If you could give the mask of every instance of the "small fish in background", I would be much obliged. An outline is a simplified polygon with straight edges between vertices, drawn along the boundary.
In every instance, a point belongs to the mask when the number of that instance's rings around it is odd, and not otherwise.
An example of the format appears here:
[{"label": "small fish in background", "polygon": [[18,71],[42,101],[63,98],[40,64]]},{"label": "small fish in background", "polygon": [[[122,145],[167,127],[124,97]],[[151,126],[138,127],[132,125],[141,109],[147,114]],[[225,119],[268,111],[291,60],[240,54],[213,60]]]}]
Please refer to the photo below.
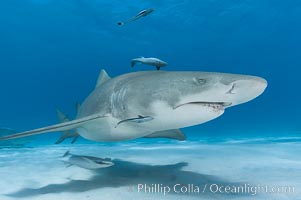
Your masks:
[{"label": "small fish in background", "polygon": [[70,151],[67,151],[63,156],[63,157],[62,161],[67,164],[68,164],[67,167],[73,166],[73,165],[77,166],[81,168],[88,169],[95,169],[106,168],[114,165],[110,158],[101,158],[89,156],[79,155],[75,155],[70,153]]},{"label": "small fish in background", "polygon": [[136,16],[132,18],[127,21],[123,22],[119,22],[117,23],[119,26],[123,26],[122,25],[130,23],[137,20],[138,19],[144,17],[148,15],[154,11],[154,9],[145,9],[147,10],[143,10],[136,15]]},{"label": "small fish in background", "polygon": [[168,63],[157,58],[151,58],[139,57],[141,58],[136,58],[131,60],[131,67],[134,67],[137,63],[142,64],[153,66],[155,66],[157,70],[160,70],[161,67],[164,67],[168,65]]}]

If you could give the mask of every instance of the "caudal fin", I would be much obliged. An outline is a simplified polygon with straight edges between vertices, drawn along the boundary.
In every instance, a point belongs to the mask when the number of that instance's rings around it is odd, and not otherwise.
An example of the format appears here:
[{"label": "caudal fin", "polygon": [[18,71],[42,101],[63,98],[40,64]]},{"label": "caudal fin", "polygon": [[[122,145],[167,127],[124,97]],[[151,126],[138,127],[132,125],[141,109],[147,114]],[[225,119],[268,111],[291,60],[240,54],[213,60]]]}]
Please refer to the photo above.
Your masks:
[{"label": "caudal fin", "polygon": [[[66,139],[70,138],[74,138],[71,143],[75,143],[79,136],[80,135],[76,132],[71,130],[66,130],[68,131],[63,131],[62,135],[60,137],[55,143],[55,144],[59,144],[61,143]],[[61,121],[61,123],[70,121],[69,119],[62,111],[57,108],[58,109],[56,109],[59,120],[60,123]],[[80,104],[76,104],[77,110],[79,105]]]},{"label": "caudal fin", "polygon": [[3,140],[7,140],[24,137],[41,134],[43,133],[54,132],[58,132],[65,131],[77,128],[82,126],[86,124],[87,123],[91,123],[97,120],[100,120],[106,118],[107,116],[100,115],[98,114],[94,114],[96,115],[92,115],[78,119],[66,122],[53,125],[45,127],[19,133],[0,137],[0,141]]}]

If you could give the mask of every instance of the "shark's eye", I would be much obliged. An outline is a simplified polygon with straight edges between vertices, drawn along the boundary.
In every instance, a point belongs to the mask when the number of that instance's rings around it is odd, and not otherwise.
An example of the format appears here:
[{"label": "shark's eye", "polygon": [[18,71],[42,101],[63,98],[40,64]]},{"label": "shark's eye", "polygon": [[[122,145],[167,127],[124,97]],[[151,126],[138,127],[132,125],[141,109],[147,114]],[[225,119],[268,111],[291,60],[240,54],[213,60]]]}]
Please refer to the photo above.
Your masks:
[{"label": "shark's eye", "polygon": [[202,85],[206,83],[206,80],[202,78],[195,78],[195,82],[199,85]]}]

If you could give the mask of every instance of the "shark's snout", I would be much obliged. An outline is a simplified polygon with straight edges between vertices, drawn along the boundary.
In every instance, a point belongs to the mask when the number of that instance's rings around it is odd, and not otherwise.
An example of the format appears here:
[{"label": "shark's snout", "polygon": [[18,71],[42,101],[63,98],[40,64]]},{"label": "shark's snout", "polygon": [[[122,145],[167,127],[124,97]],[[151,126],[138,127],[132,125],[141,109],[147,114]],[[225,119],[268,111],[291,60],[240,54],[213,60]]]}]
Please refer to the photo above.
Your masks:
[{"label": "shark's snout", "polygon": [[253,77],[252,79],[248,80],[247,79],[245,84],[247,88],[245,89],[249,89],[250,93],[253,94],[254,94],[254,98],[258,96],[263,93],[267,86],[267,81],[264,79],[260,77]]},{"label": "shark's snout", "polygon": [[232,82],[229,86],[228,91],[227,89],[226,94],[231,100],[232,104],[231,106],[236,105],[247,102],[257,97],[262,94],[265,90],[268,84],[266,80],[262,78],[258,77],[248,77],[248,78],[237,80]]},{"label": "shark's snout", "polygon": [[268,84],[266,80],[262,78],[258,77],[257,76],[256,81],[259,86],[260,88],[261,86],[262,92],[266,89],[266,88]]}]

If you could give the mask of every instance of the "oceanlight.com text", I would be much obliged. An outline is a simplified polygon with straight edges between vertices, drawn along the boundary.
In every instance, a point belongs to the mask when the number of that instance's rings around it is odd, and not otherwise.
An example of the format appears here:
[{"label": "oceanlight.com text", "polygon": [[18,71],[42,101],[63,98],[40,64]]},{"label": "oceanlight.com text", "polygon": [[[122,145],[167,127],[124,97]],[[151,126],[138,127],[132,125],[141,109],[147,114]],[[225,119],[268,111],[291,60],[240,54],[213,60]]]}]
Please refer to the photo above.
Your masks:
[{"label": "oceanlight.com text", "polygon": [[141,193],[156,193],[164,195],[170,194],[202,194],[206,193],[219,194],[238,194],[251,195],[253,196],[262,193],[272,194],[273,193],[295,193],[295,186],[282,186],[260,185],[255,185],[247,184],[235,185],[211,184],[198,185],[194,184],[178,184],[180,183],[172,185],[156,184],[138,184],[132,187],[129,191]]}]

